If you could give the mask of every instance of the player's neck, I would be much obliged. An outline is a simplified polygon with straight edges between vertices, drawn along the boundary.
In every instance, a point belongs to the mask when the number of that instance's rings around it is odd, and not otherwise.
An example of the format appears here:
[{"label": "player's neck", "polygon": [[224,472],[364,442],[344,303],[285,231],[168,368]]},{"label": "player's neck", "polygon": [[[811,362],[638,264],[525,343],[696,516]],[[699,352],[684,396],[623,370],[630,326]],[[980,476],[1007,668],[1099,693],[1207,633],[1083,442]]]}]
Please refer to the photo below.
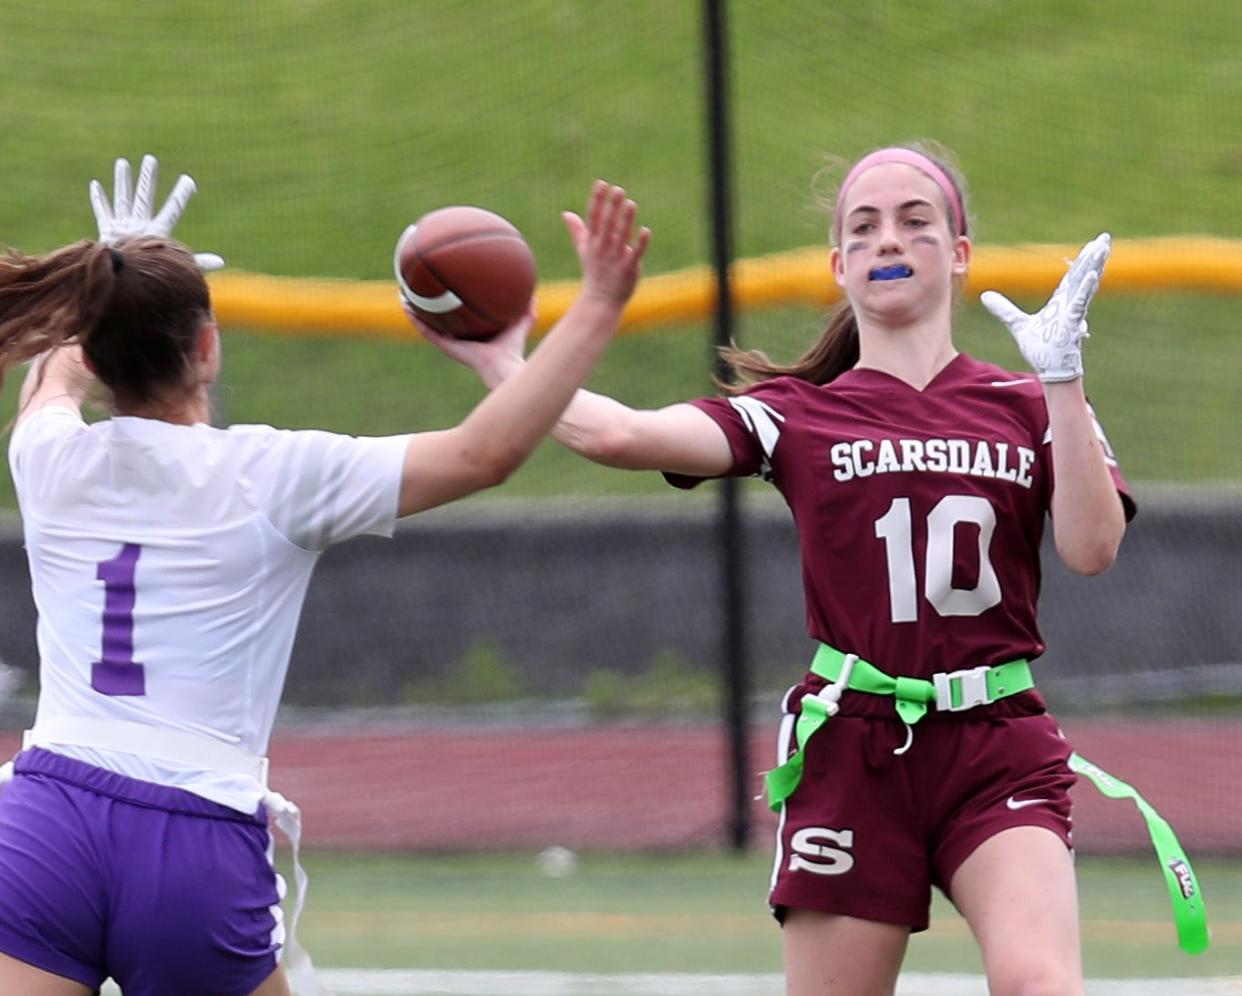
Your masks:
[{"label": "player's neck", "polygon": [[958,355],[946,324],[937,323],[926,327],[920,324],[891,328],[861,329],[858,368],[879,370],[904,381],[920,391]]},{"label": "player's neck", "polygon": [[140,405],[122,406],[118,405],[115,410],[116,414],[162,421],[178,425],[211,424],[211,407],[210,398],[205,389],[191,394],[173,398],[161,397]]}]

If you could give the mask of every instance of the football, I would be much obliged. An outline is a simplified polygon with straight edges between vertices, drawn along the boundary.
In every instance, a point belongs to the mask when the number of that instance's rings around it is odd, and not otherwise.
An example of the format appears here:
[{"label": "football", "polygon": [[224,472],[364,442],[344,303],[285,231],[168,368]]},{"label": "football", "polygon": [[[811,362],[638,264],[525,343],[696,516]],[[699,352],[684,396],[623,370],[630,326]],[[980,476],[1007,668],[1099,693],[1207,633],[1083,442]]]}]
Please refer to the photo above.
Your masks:
[{"label": "football", "polygon": [[514,323],[527,311],[536,286],[537,272],[534,255],[520,231],[502,216],[480,207],[457,205],[431,211],[406,228],[398,240],[394,252],[394,272],[402,296],[421,322],[441,333],[463,339],[487,339]]}]

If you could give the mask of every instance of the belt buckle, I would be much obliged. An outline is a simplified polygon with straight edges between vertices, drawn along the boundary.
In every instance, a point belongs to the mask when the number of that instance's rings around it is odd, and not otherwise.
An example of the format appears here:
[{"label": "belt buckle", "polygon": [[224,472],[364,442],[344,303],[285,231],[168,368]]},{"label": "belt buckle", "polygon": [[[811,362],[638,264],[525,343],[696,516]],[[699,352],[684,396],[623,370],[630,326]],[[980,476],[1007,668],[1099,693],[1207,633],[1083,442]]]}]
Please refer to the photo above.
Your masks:
[{"label": "belt buckle", "polygon": [[[939,711],[963,711],[979,705],[990,704],[992,700],[988,692],[986,676],[991,669],[987,664],[973,668],[934,674],[932,678],[936,694],[936,706]],[[954,682],[959,682],[961,702],[953,705],[952,691]]]},{"label": "belt buckle", "polygon": [[840,673],[835,680],[820,690],[816,697],[824,702],[826,715],[831,718],[836,715],[839,710],[839,702],[844,691],[848,688],[854,665],[859,659],[857,655],[851,653],[844,656]]}]

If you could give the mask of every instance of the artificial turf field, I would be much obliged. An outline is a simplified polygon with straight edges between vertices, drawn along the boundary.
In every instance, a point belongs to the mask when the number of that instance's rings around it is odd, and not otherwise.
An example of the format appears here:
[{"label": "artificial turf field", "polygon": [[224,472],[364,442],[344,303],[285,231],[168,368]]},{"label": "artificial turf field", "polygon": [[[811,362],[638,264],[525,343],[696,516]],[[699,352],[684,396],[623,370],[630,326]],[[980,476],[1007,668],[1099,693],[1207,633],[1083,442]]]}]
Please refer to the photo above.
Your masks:
[{"label": "artificial turf field", "polygon": [[[588,973],[692,972],[697,973],[772,973],[780,970],[780,932],[763,906],[770,858],[759,851],[742,856],[708,853],[651,856],[610,854],[581,854],[571,875],[547,876],[533,854],[477,855],[351,855],[316,852],[304,859],[312,880],[300,934],[319,967],[461,971],[501,970]],[[1153,856],[1079,858],[1085,960],[1088,974],[1096,978],[1219,977],[1239,973],[1242,963],[1242,861],[1210,860],[1195,862],[1213,928],[1213,946],[1204,955],[1186,956],[1177,949],[1162,878]],[[978,972],[980,962],[965,924],[942,898],[936,899],[931,930],[912,939],[906,966],[916,972]]]}]

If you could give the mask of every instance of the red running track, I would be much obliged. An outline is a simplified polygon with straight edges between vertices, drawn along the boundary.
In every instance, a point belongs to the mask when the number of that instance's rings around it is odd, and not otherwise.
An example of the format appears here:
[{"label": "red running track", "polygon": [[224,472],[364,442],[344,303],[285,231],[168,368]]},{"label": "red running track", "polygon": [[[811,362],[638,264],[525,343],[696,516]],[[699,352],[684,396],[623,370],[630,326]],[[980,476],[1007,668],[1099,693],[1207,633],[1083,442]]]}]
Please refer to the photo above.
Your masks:
[{"label": "red running track", "polygon": [[[730,805],[725,741],[717,726],[615,725],[568,729],[505,727],[490,729],[347,726],[278,727],[271,746],[272,784],[304,810],[306,846],[330,849],[449,851],[532,849],[558,844],[585,850],[670,850],[719,845],[725,840]],[[1079,753],[1138,789],[1172,824],[1190,854],[1242,853],[1242,721],[1078,719],[1062,724]],[[1143,822],[1132,802],[1107,800],[1082,781],[1075,791],[1075,842],[1083,853],[1143,851],[1149,848]],[[766,847],[776,819],[758,800],[750,806],[755,842]],[[767,730],[753,735],[751,759],[757,773],[770,765],[775,747]],[[0,757],[17,749],[17,733],[0,734]]]}]

